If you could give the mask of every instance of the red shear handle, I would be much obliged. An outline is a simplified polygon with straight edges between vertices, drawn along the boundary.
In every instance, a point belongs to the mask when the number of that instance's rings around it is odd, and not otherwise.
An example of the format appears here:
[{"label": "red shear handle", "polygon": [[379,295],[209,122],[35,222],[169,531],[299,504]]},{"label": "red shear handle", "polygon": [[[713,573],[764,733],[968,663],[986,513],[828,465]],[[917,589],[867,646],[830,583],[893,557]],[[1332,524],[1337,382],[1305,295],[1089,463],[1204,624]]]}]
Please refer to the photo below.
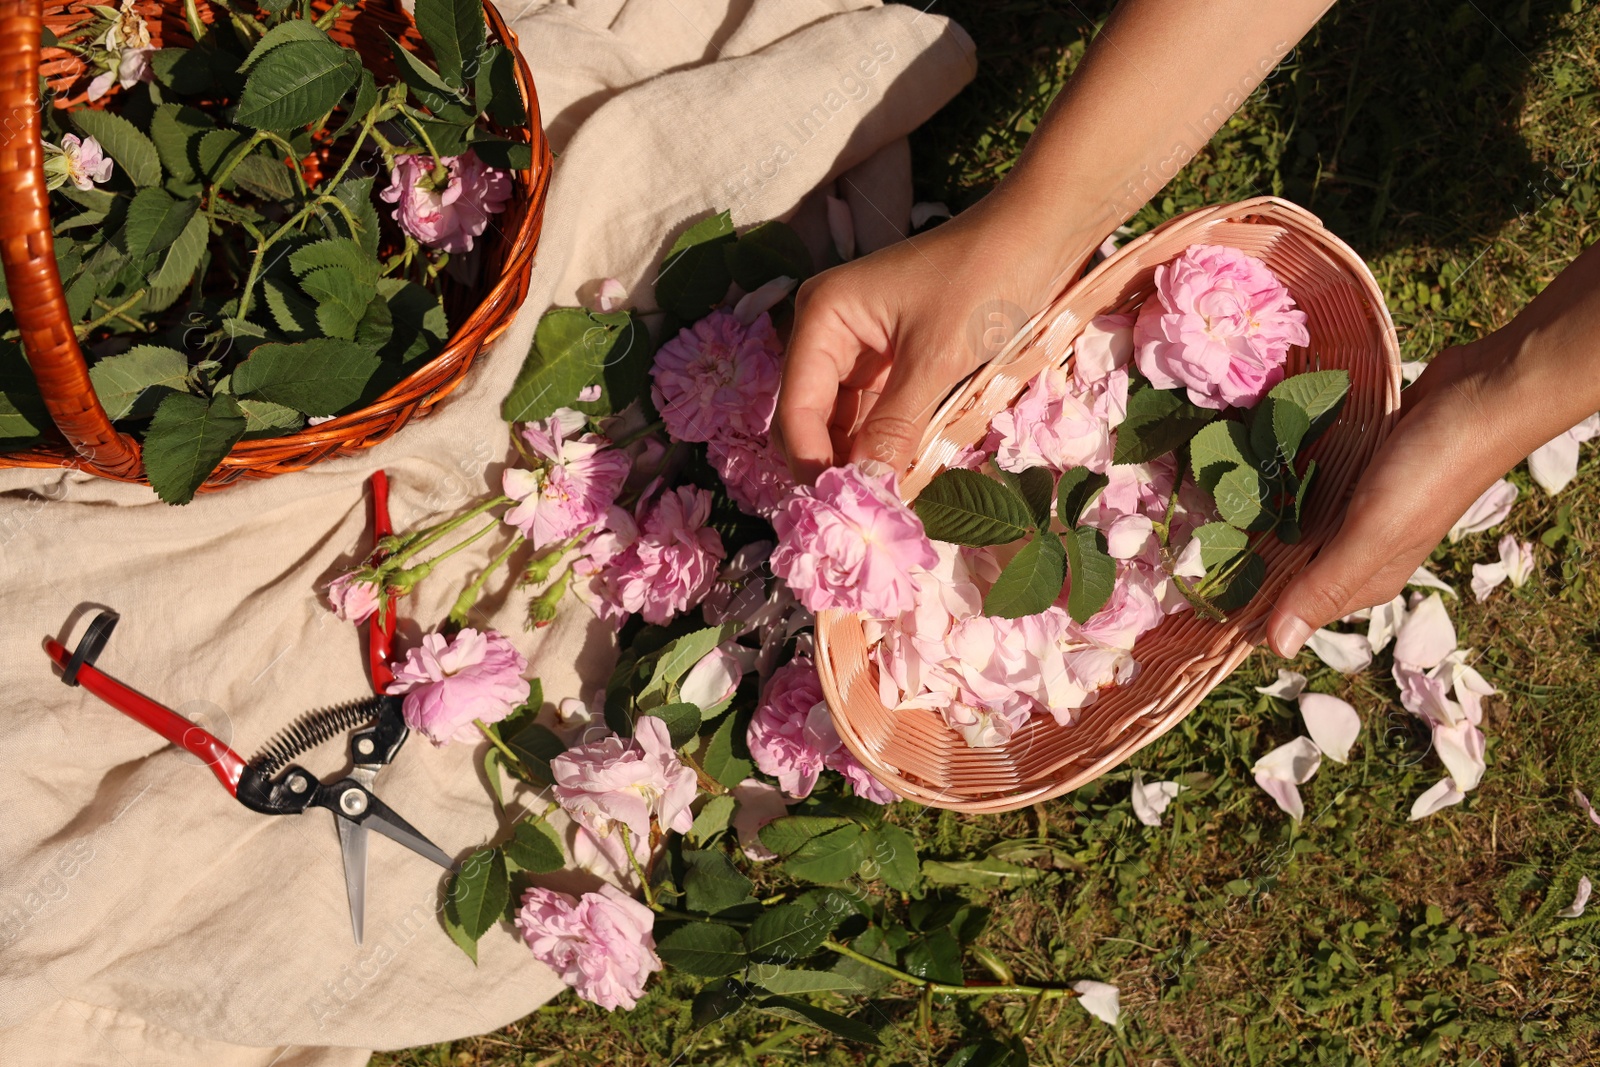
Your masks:
[{"label": "red shear handle", "polygon": [[[383,623],[379,625],[377,615],[368,621],[369,645],[369,669],[375,693],[383,694],[394,678],[389,663],[396,622],[396,597],[388,596],[381,612]],[[374,547],[393,532],[388,504],[388,482],[385,470],[379,469],[373,473],[370,480],[373,499],[373,519]]]},{"label": "red shear handle", "polygon": [[[164,706],[125,686],[85,663],[78,668],[77,679],[81,685],[99,698],[168,740],[201,758],[210,768],[230,794],[234,794],[246,762],[227,745],[207,731]],[[72,655],[59,641],[47,639],[44,648],[57,665],[65,669]]]}]

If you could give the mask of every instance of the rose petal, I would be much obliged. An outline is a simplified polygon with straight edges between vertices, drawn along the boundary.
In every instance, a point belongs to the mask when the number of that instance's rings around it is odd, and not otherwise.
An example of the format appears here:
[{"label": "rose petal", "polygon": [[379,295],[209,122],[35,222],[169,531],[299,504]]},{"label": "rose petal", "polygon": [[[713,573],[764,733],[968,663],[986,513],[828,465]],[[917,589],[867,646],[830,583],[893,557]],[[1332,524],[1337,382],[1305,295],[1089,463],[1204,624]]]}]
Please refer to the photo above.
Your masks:
[{"label": "rose petal", "polygon": [[1132,806],[1137,819],[1144,825],[1154,827],[1161,825],[1161,816],[1171,802],[1183,789],[1177,782],[1165,781],[1145,784],[1141,772],[1134,770],[1131,796]]},{"label": "rose petal", "polygon": [[769,823],[787,814],[787,806],[782,791],[777,787],[752,778],[743,780],[732,792],[736,805],[732,820],[732,824],[745,855],[753,861],[767,861],[777,858],[775,854],[759,840],[759,830]]},{"label": "rose petal", "polygon": [[1485,738],[1481,730],[1468,719],[1463,719],[1453,724],[1435,723],[1432,734],[1434,746],[1460,792],[1468,792],[1478,785],[1486,768],[1484,756]]},{"label": "rose petal", "polygon": [[1278,668],[1276,682],[1266,687],[1255,687],[1258,693],[1288,700],[1296,698],[1304,691],[1307,681],[1305,676],[1297,672]]},{"label": "rose petal", "polygon": [[1597,812],[1586,795],[1580,789],[1574,789],[1574,794],[1575,798],[1579,804],[1585,811],[1591,821],[1598,827],[1600,827],[1600,812]]},{"label": "rose petal", "polygon": [[1473,564],[1472,572],[1471,588],[1476,601],[1480,603],[1487,599],[1493,590],[1508,578],[1507,568],[1499,562],[1484,564]]},{"label": "rose petal", "polygon": [[1092,1015],[1109,1025],[1116,1025],[1120,1016],[1120,992],[1117,986],[1091,980],[1081,980],[1072,984],[1072,989],[1080,994],[1078,1000],[1081,1006]]},{"label": "rose petal", "polygon": [[1528,468],[1533,479],[1550,495],[1556,495],[1569,484],[1576,475],[1579,462],[1579,443],[1568,430],[1535,450],[1528,458]]},{"label": "rose petal", "polygon": [[596,308],[602,313],[610,312],[620,307],[627,298],[628,294],[626,287],[616,278],[609,277],[602,280],[599,284],[596,295]]},{"label": "rose petal", "polygon": [[1394,658],[1398,662],[1422,669],[1429,669],[1437,665],[1458,646],[1456,631],[1439,594],[1434,593],[1417,605],[1408,615],[1395,643]]},{"label": "rose petal", "polygon": [[1321,752],[1309,737],[1299,737],[1262,756],[1252,768],[1256,783],[1276,801],[1280,808],[1297,821],[1304,817],[1303,803],[1296,786],[1309,780],[1320,766]]},{"label": "rose petal", "polygon": [[1407,612],[1405,600],[1403,596],[1397,596],[1389,602],[1371,609],[1367,634],[1367,639],[1371,652],[1375,655],[1387,646],[1403,625]]},{"label": "rose petal", "polygon": [[1323,628],[1313,633],[1305,645],[1328,666],[1343,674],[1352,674],[1360,672],[1370,665],[1373,653],[1365,635],[1340,633]]},{"label": "rose petal", "polygon": [[1326,694],[1304,693],[1299,697],[1299,708],[1309,736],[1323,754],[1338,763],[1347,763],[1350,749],[1359,734],[1362,722],[1352,705],[1340,698]]},{"label": "rose petal", "polygon": [[1423,793],[1414,801],[1408,821],[1417,821],[1433,814],[1445,807],[1457,804],[1465,799],[1465,794],[1458,790],[1453,780],[1447,777]]},{"label": "rose petal", "polygon": [[1408,384],[1417,380],[1425,370],[1427,366],[1427,361],[1402,361],[1400,365],[1400,371],[1403,382]]},{"label": "rose petal", "polygon": [[1492,528],[1505,520],[1518,495],[1518,489],[1503,478],[1488,487],[1449,530],[1448,539],[1453,543],[1459,541],[1463,536]]},{"label": "rose petal", "polygon": [[1588,876],[1581,876],[1577,885],[1575,896],[1571,904],[1556,913],[1557,917],[1566,918],[1576,918],[1582,916],[1592,891],[1592,883]]},{"label": "rose petal", "polygon": [[1439,590],[1453,597],[1458,596],[1453,587],[1444,582],[1431,572],[1423,565],[1419,565],[1407,582],[1407,586],[1417,586]]},{"label": "rose petal", "polygon": [[760,316],[782,301],[798,283],[797,279],[787,276],[778,276],[741,297],[733,309],[733,315],[742,325],[749,326]]}]

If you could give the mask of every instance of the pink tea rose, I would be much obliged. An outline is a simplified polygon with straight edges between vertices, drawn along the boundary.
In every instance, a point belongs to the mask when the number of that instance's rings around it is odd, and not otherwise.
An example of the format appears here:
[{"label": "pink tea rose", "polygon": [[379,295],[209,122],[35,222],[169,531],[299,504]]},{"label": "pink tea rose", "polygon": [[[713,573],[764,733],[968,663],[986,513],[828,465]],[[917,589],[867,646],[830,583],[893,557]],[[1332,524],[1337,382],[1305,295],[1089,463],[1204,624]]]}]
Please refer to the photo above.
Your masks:
[{"label": "pink tea rose", "polygon": [[1197,245],[1155,271],[1156,293],[1141,307],[1135,327],[1136,363],[1156,389],[1186,388],[1190,402],[1205,408],[1250,407],[1283,378],[1289,347],[1310,344],[1306,316],[1265,263],[1229,246]]},{"label": "pink tea rose", "polygon": [[898,798],[889,788],[880,782],[849,752],[838,735],[826,702],[818,702],[807,712],[804,729],[808,743],[821,753],[826,767],[839,773],[850,783],[856,795],[873,803],[885,805],[895,802]]},{"label": "pink tea rose", "polygon": [[1072,372],[1081,389],[1106,379],[1115,371],[1125,371],[1132,359],[1133,349],[1134,316],[1126,314],[1109,314],[1096,317],[1087,325],[1073,345]]},{"label": "pink tea rose", "polygon": [[747,743],[758,769],[778,779],[781,788],[790,798],[801,799],[810,794],[822,769],[832,769],[844,775],[859,796],[879,804],[892,803],[896,796],[869,774],[841,743],[823,698],[820,681],[812,659],[798,655],[772,675],[747,732]]},{"label": "pink tea rose", "polygon": [[938,564],[937,554],[917,515],[898,498],[892,474],[873,479],[853,465],[824,470],[813,487],[799,487],[771,518],[780,540],[771,560],[774,572],[788,583],[804,606],[813,612],[837,608],[886,619],[914,607],[916,600],[912,575],[917,568],[930,569]]},{"label": "pink tea rose", "polygon": [[505,513],[504,521],[520,530],[536,550],[561,542],[602,520],[620,491],[632,465],[627,455],[610,448],[608,439],[591,433],[570,440],[563,420],[554,417],[544,424],[526,424],[522,429],[523,438],[541,463],[533,469],[509,468],[503,474],[503,493],[519,503]]},{"label": "pink tea rose", "polygon": [[361,624],[376,613],[381,599],[381,590],[376,582],[358,577],[358,572],[349,572],[334,579],[327,588],[327,595],[332,610],[338,618],[356,624]]},{"label": "pink tea rose", "polygon": [[786,462],[767,438],[755,439],[733,434],[712,438],[707,445],[708,460],[723,481],[730,497],[739,508],[749,514],[770,518],[796,485]]},{"label": "pink tea rose", "polygon": [[694,820],[690,807],[698,792],[695,771],[684,764],[673,747],[664,721],[652,715],[637,719],[633,739],[611,736],[593,743],[572,748],[550,762],[555,798],[573,819],[604,839],[618,830],[628,833],[636,856],[642,857],[651,840],[652,820],[663,832],[688,830]]},{"label": "pink tea rose", "polygon": [[555,970],[558,976],[582,998],[609,1010],[634,1008],[650,974],[662,969],[653,938],[654,911],[608,883],[578,898],[538,886],[525,890],[514,925],[536,959]]},{"label": "pink tea rose", "polygon": [[420,646],[409,650],[404,661],[394,667],[394,679],[385,692],[404,695],[403,715],[407,725],[428,737],[436,746],[454,741],[473,742],[479,735],[472,721],[499,722],[530,697],[530,684],[523,676],[529,663],[505,635],[492,630],[481,632],[467,627],[450,639],[438,632],[425,635]]},{"label": "pink tea rose", "polygon": [[44,169],[47,189],[54,190],[70,182],[77,190],[86,191],[109,180],[114,170],[114,163],[105,153],[94,137],[82,138],[75,134],[65,134],[59,147],[46,142],[44,146]]},{"label": "pink tea rose", "polygon": [[718,566],[725,554],[719,533],[705,526],[711,513],[711,493],[691,485],[663,492],[653,503],[641,502],[636,526],[637,536],[618,551],[598,573],[601,598],[610,606],[605,616],[619,620],[631,613],[640,613],[647,623],[663,625],[692,604],[702,600],[711,590],[717,578]]},{"label": "pink tea rose", "polygon": [[512,182],[508,172],[485,165],[470,147],[464,154],[440,159],[447,173],[441,187],[436,180],[432,158],[426,155],[401,155],[396,158],[389,186],[378,193],[382,200],[396,205],[392,215],[406,233],[427,247],[454,254],[473,250],[475,239],[485,232],[490,216],[500,214],[512,198]]},{"label": "pink tea rose", "polygon": [[787,804],[781,790],[751,777],[744,780],[731,791],[737,806],[731,821],[744,855],[754,861],[767,861],[777,858],[775,854],[760,841],[759,832],[762,827],[787,814]]},{"label": "pink tea rose", "polygon": [[1060,368],[1045,368],[1012,407],[994,416],[984,449],[993,452],[996,467],[1016,473],[1040,465],[1059,472],[1079,466],[1103,473],[1110,465],[1113,446],[1113,417],[1119,423],[1126,410],[1127,373],[1121,370],[1106,378],[1107,391],[1092,388],[1080,392],[1067,372]]},{"label": "pink tea rose", "polygon": [[731,434],[752,438],[764,437],[770,426],[780,378],[782,346],[765,312],[746,327],[728,311],[716,310],[664,343],[656,353],[652,370],[652,400],[673,439],[689,442],[705,442]]}]

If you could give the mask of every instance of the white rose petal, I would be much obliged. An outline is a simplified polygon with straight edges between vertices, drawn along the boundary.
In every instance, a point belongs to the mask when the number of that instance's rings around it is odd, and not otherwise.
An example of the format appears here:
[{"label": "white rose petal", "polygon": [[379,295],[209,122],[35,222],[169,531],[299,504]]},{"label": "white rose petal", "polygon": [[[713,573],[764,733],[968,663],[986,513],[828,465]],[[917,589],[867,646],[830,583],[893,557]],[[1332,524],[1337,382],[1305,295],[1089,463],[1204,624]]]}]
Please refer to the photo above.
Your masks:
[{"label": "white rose petal", "polygon": [[1184,789],[1177,782],[1165,781],[1145,784],[1141,772],[1134,770],[1133,775],[1133,785],[1131,793],[1132,806],[1137,819],[1146,826],[1156,827],[1161,825],[1161,817],[1172,800]]},{"label": "white rose petal", "polygon": [[1352,674],[1360,672],[1370,665],[1373,653],[1365,635],[1340,633],[1323,628],[1313,633],[1306,642],[1306,646],[1328,666],[1343,674]]},{"label": "white rose petal", "polygon": [[1431,815],[1444,808],[1459,803],[1465,799],[1465,794],[1458,790],[1453,780],[1447,777],[1417,797],[1413,804],[1408,821],[1416,821]]},{"label": "white rose petal", "polygon": [[1109,1025],[1116,1025],[1120,1017],[1120,992],[1118,987],[1109,984],[1091,980],[1081,980],[1074,983],[1071,988],[1080,994],[1078,1000],[1082,1007],[1092,1015]]},{"label": "white rose petal", "polygon": [[1278,668],[1276,682],[1266,687],[1255,687],[1258,693],[1288,700],[1297,698],[1304,690],[1308,680],[1304,675],[1294,671]]},{"label": "white rose petal", "polygon": [[1350,749],[1359,734],[1362,722],[1352,705],[1340,698],[1326,694],[1304,693],[1299,696],[1299,707],[1310,738],[1324,755],[1338,763],[1347,763]]},{"label": "white rose petal", "polygon": [[1297,821],[1304,817],[1303,802],[1297,787],[1310,779],[1320,767],[1321,751],[1309,737],[1300,737],[1273,750],[1258,760],[1252,770],[1258,785],[1272,797],[1281,809]]}]

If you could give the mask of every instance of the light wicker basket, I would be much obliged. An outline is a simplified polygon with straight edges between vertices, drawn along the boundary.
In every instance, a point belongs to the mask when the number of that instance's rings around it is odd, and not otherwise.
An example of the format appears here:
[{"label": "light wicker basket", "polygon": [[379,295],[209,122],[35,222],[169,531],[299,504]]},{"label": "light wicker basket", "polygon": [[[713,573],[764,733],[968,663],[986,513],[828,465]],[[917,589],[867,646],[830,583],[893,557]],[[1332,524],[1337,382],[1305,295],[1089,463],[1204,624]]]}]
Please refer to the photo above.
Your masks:
[{"label": "light wicker basket", "polygon": [[[64,466],[124,481],[145,481],[138,442],[114,427],[92,389],[84,355],[76,339],[56,266],[40,139],[40,78],[47,79],[57,94],[57,107],[79,106],[85,101],[83,60],[60,48],[41,49],[41,29],[47,27],[60,37],[95,15],[89,0],[0,0],[0,107],[10,118],[0,125],[0,184],[7,196],[0,214],[0,251],[27,358],[57,433],[24,450],[0,453],[0,468]],[[533,168],[513,174],[513,200],[484,237],[483,285],[445,293],[453,329],[441,351],[367,405],[323,423],[280,436],[239,441],[201,487],[203,493],[237,482],[299,470],[319,461],[370,447],[429,411],[459,384],[476,357],[505,331],[526,294],[541,228],[552,158],[543,130],[533,79],[512,32],[491,2],[482,4],[490,39],[504,44],[512,54],[527,116],[522,127],[494,129],[497,135],[530,144]],[[357,49],[377,74],[394,76],[390,36],[416,51],[423,45],[402,0],[361,0],[343,7],[329,30],[336,43]],[[136,7],[149,23],[154,46],[191,44],[183,3],[139,0]],[[197,0],[196,10],[207,25],[219,15],[206,0]],[[115,89],[94,107],[115,102]],[[316,11],[328,10],[330,0],[317,0]]]},{"label": "light wicker basket", "polygon": [[1220,624],[1181,612],[1140,638],[1133,653],[1142,667],[1134,682],[1105,691],[1069,728],[1046,716],[1035,716],[1002,747],[973,749],[932,710],[893,712],[881,703],[859,616],[835,611],[821,613],[817,627],[817,659],[823,689],[842,741],[864,766],[899,795],[926,805],[974,813],[1010,810],[1069,792],[1107,772],[1180,722],[1260,642],[1271,603],[1332,533],[1353,485],[1388,433],[1400,401],[1399,348],[1381,291],[1363,261],[1307,211],[1277,198],[1264,197],[1178,216],[1125,246],[1065,291],[1049,308],[1029,322],[998,356],[961,385],[937,412],[900,490],[911,501],[956,454],[984,438],[993,415],[1011,405],[1041,369],[1065,363],[1082,328],[1099,314],[1134,311],[1152,294],[1154,269],[1196,243],[1228,245],[1266,261],[1307,315],[1311,344],[1290,351],[1285,374],[1340,367],[1350,372],[1350,392],[1336,422],[1305,453],[1318,463],[1301,542],[1288,546],[1269,536],[1257,548],[1267,564],[1267,578],[1254,600]]}]

